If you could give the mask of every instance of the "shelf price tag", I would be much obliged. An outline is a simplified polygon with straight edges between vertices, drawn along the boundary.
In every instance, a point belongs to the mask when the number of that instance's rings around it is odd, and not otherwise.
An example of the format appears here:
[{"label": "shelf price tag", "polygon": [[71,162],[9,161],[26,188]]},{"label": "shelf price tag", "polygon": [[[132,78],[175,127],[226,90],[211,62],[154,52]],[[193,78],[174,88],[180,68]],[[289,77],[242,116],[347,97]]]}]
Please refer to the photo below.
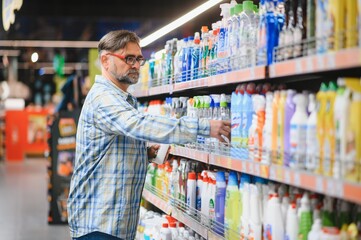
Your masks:
[{"label": "shelf price tag", "polygon": [[250,80],[254,80],[256,77],[255,71],[255,67],[251,67],[250,70]]},{"label": "shelf price tag", "polygon": [[340,198],[344,198],[344,186],[343,182],[339,181],[335,181],[336,196]]},{"label": "shelf price tag", "polygon": [[284,182],[290,184],[291,182],[291,175],[289,170],[284,170]]},{"label": "shelf price tag", "polygon": [[242,162],[242,171],[243,173],[247,173],[247,162]]},{"label": "shelf price tag", "polygon": [[307,58],[306,63],[306,68],[307,72],[313,72],[314,70],[314,65],[313,58]]},{"label": "shelf price tag", "polygon": [[333,186],[333,181],[329,179],[327,180],[326,181],[326,189],[327,193],[331,195],[331,196],[335,196],[335,192],[336,194],[335,189],[336,191],[334,184]]},{"label": "shelf price tag", "polygon": [[296,172],[294,174],[294,184],[297,186],[301,186],[301,180],[300,173]]},{"label": "shelf price tag", "polygon": [[302,69],[302,61],[300,59],[296,59],[295,62],[295,73],[298,74],[302,73],[303,72]]},{"label": "shelf price tag", "polygon": [[324,55],[317,55],[317,64],[318,70],[323,70],[325,67],[324,59]]},{"label": "shelf price tag", "polygon": [[270,77],[275,77],[276,75],[276,69],[275,64],[274,66],[273,64],[269,66],[269,71]]},{"label": "shelf price tag", "polygon": [[324,193],[324,185],[323,178],[321,177],[316,177],[316,184],[315,188],[316,186],[316,191],[318,191],[320,193]]},{"label": "shelf price tag", "polygon": [[252,162],[248,163],[248,173],[252,175],[254,175],[254,163],[250,163]]},{"label": "shelf price tag", "polygon": [[330,53],[326,59],[327,61],[327,65],[328,69],[332,69],[336,68],[336,58],[334,53]]},{"label": "shelf price tag", "polygon": [[271,166],[270,169],[270,179],[276,180],[276,170],[274,166]]},{"label": "shelf price tag", "polygon": [[257,176],[261,176],[260,165],[258,164],[253,164],[254,166],[254,175]]}]

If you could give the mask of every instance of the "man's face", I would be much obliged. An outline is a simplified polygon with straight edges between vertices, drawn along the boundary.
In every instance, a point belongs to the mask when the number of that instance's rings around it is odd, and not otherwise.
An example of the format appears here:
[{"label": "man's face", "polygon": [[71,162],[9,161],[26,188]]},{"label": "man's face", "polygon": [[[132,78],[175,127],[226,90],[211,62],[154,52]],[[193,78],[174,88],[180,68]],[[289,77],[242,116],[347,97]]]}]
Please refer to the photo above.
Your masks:
[{"label": "man's face", "polygon": [[129,56],[133,56],[137,58],[142,57],[141,49],[138,44],[129,42],[126,47],[115,52],[114,51],[114,55],[108,54],[109,59],[110,57],[109,73],[116,79],[121,83],[129,84],[130,85],[138,83],[140,65],[138,61],[133,64],[127,63],[125,58],[118,58],[121,56],[126,58]]}]

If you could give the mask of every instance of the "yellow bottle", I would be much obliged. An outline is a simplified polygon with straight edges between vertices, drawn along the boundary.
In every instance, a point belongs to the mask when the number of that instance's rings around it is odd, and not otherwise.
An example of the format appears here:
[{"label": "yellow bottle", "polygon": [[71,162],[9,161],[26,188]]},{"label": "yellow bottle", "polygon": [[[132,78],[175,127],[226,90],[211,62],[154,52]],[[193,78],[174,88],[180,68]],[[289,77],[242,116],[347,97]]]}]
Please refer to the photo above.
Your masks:
[{"label": "yellow bottle", "polygon": [[352,100],[350,105],[349,120],[346,129],[346,151],[345,172],[346,172],[345,179],[353,181],[361,181],[361,138],[361,126],[360,122],[361,114],[361,92],[354,91],[352,94]]},{"label": "yellow bottle", "polygon": [[284,136],[285,116],[285,107],[287,95],[287,91],[283,89],[280,93],[280,96],[278,106],[277,128],[277,164],[282,165],[284,165]]},{"label": "yellow bottle", "polygon": [[277,144],[277,139],[278,133],[277,135],[278,125],[278,104],[279,106],[280,92],[275,90],[274,95],[272,107],[272,114],[273,118],[272,127],[271,153],[272,163],[274,163],[279,164],[279,162],[277,160],[278,153]]},{"label": "yellow bottle", "polygon": [[344,48],[345,44],[344,38],[345,36],[345,19],[346,1],[342,0],[330,0],[329,3],[329,9],[330,29],[330,33],[331,49],[329,50],[338,50]]},{"label": "yellow bottle", "polygon": [[317,111],[317,137],[319,149],[319,156],[315,156],[317,157],[315,158],[319,160],[318,164],[316,164],[316,172],[320,174],[324,173],[323,172],[323,163],[324,153],[325,125],[326,106],[327,104],[327,88],[326,84],[322,83],[319,91],[316,96],[318,108]]},{"label": "yellow bottle", "polygon": [[327,102],[326,105],[324,123],[325,130],[324,133],[324,143],[323,148],[324,146],[323,157],[323,174],[327,176],[332,176],[334,167],[336,147],[335,127],[334,120],[334,105],[337,94],[337,88],[336,83],[330,82],[328,90],[326,93]]},{"label": "yellow bottle", "polygon": [[358,7],[357,0],[347,0],[345,4],[346,4],[346,48],[349,48],[356,47],[358,43],[358,34],[357,36],[358,31],[357,27],[358,15]]}]

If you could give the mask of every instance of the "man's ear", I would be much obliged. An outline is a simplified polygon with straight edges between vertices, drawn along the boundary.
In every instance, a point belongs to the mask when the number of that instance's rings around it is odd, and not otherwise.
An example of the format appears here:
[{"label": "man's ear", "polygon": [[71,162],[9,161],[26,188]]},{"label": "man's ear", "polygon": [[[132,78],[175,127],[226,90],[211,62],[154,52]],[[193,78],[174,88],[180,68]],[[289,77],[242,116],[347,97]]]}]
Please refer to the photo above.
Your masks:
[{"label": "man's ear", "polygon": [[110,59],[107,55],[103,54],[105,55],[101,55],[100,60],[100,62],[103,67],[103,69],[104,67],[107,71],[109,67],[109,63]]}]

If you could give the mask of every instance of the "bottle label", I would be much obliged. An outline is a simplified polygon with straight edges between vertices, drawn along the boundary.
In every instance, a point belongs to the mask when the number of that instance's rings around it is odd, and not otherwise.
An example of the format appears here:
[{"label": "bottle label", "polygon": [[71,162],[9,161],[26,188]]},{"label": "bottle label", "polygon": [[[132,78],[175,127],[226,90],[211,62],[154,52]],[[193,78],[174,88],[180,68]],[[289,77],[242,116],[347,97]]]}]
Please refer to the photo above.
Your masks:
[{"label": "bottle label", "polygon": [[291,153],[290,166],[292,167],[299,168],[303,168],[305,165],[304,158],[305,160],[306,148],[306,139],[307,125],[303,125],[291,124],[290,129],[290,135]]}]

